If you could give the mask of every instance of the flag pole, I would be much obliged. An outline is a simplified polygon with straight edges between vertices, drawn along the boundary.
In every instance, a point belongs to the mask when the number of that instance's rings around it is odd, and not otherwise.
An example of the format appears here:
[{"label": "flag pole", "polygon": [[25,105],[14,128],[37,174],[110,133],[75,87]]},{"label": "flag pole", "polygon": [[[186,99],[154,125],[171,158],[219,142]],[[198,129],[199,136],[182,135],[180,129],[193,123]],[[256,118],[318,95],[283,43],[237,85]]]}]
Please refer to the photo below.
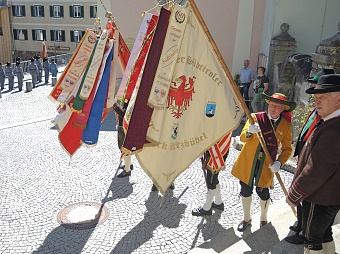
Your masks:
[{"label": "flag pole", "polygon": [[[250,123],[250,124],[254,124],[254,119],[253,119],[249,110],[242,96],[239,91],[231,74],[213,38],[201,14],[196,5],[194,0],[188,0],[190,5],[192,9],[199,21],[205,33],[208,38],[209,43],[211,44],[212,48],[217,56],[218,59],[231,84],[231,86],[234,92],[241,104]],[[260,133],[257,133],[258,138],[266,156],[269,160],[271,166],[273,163],[270,154],[266,145]],[[278,172],[276,172],[275,175],[277,178],[283,191],[286,196],[288,195],[287,191],[280,176]],[[296,212],[294,208],[292,207],[293,212],[296,217]]]}]

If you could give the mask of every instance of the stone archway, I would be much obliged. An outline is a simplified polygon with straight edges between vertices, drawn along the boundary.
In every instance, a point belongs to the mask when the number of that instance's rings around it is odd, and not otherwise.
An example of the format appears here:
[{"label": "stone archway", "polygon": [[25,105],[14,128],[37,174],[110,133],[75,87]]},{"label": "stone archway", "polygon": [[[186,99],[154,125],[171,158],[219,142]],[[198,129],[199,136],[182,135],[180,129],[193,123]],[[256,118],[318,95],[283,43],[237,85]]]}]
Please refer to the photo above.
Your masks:
[{"label": "stone archway", "polygon": [[312,63],[311,56],[306,54],[301,54],[297,53],[290,56],[286,59],[281,68],[279,79],[278,92],[285,94],[289,100],[294,101],[299,104],[302,98],[303,102],[306,98],[305,91],[307,84],[306,80],[309,76],[312,69]]}]

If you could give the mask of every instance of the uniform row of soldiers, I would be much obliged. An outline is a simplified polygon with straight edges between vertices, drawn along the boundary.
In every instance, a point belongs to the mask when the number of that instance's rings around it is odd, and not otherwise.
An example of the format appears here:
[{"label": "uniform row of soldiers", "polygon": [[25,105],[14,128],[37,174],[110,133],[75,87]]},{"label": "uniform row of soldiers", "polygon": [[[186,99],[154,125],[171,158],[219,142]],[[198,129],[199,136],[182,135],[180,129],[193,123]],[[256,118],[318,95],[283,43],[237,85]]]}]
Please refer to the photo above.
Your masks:
[{"label": "uniform row of soldiers", "polygon": [[[31,75],[33,88],[35,88],[37,83],[42,82],[43,72],[44,71],[45,84],[48,84],[49,80],[50,72],[53,77],[57,77],[58,67],[53,58],[49,63],[47,56],[43,60],[42,64],[40,60],[40,56],[34,56],[30,61],[30,63],[28,67],[28,71]],[[8,80],[9,90],[11,92],[14,88],[14,77],[17,76],[18,87],[19,91],[22,91],[23,84],[24,78],[24,74],[20,58],[16,58],[16,65],[14,71],[10,62],[7,62],[4,69],[0,61],[0,87],[2,91],[5,85],[6,76]]]}]

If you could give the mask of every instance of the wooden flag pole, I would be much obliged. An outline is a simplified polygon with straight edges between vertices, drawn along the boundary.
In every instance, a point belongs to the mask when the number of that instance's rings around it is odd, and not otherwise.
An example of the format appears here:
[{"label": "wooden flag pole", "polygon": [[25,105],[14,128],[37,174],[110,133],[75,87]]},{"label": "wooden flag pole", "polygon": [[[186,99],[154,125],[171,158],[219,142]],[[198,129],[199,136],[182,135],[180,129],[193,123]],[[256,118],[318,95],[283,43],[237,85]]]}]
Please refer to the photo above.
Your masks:
[{"label": "wooden flag pole", "polygon": [[[212,36],[207,26],[196,5],[194,0],[188,0],[190,5],[192,9],[199,21],[205,33],[208,38],[208,40],[212,47],[222,67],[228,78],[231,83],[231,86],[234,92],[241,104],[250,123],[250,124],[254,124],[254,120],[242,96],[239,91],[231,74]],[[269,160],[271,166],[273,163],[270,154],[266,145],[260,133],[257,133],[257,136],[263,149],[265,154]],[[278,172],[275,173],[275,174],[285,195],[289,194],[288,193]],[[296,213],[295,209],[292,207],[293,212],[296,217]]]}]

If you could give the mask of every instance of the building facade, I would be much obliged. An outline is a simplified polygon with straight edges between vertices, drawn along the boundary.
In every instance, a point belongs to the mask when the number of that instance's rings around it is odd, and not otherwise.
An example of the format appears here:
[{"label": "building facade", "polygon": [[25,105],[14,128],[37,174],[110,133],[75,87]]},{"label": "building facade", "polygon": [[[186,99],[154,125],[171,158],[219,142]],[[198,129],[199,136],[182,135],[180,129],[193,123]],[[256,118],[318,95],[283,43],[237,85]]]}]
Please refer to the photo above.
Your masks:
[{"label": "building facade", "polygon": [[[232,75],[238,73],[243,66],[243,62],[246,58],[250,60],[250,65],[254,70],[261,65],[267,67],[271,41],[274,36],[280,34],[280,27],[282,23],[288,23],[290,27],[289,33],[297,42],[297,52],[310,54],[314,53],[316,46],[323,40],[337,33],[337,25],[339,21],[340,0],[232,0],[228,1],[224,0],[216,0],[212,1],[202,0],[194,0],[203,17]],[[131,0],[102,0],[98,2],[98,14],[102,21],[105,20],[105,11],[100,2],[103,2],[108,11],[112,12],[121,31],[123,38],[130,40],[135,38],[142,20],[142,13],[155,7],[157,0],[145,0],[141,1]],[[159,11],[159,6],[150,12],[156,13]]]},{"label": "building facade", "polygon": [[20,0],[22,1],[13,0],[5,2],[5,6],[10,9],[10,13],[11,49],[7,48],[6,50],[12,53],[12,60],[19,56],[23,59],[29,59],[35,54],[41,54],[42,46],[42,42],[45,42],[49,56],[67,53],[72,53],[81,39],[87,28],[93,27],[97,16],[97,4],[95,0],[78,0],[68,1],[62,0],[58,1]]}]

